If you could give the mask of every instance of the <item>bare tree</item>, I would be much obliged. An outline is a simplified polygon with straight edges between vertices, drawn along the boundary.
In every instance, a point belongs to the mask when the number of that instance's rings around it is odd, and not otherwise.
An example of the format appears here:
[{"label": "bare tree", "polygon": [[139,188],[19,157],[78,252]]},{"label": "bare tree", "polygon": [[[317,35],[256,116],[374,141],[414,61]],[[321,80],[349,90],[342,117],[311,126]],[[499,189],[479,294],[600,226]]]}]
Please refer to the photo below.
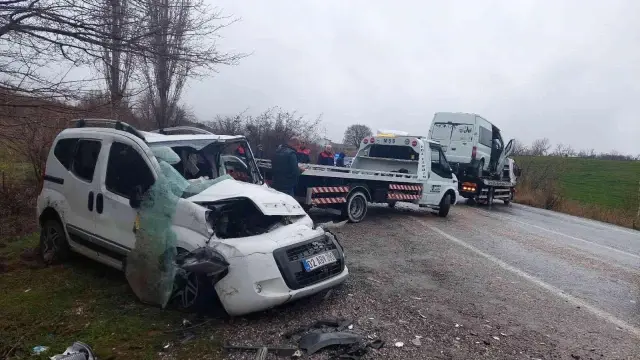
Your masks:
[{"label": "bare tree", "polygon": [[547,155],[548,152],[551,147],[551,146],[550,142],[548,138],[542,138],[544,139],[540,139],[536,140],[532,143],[530,151],[532,156],[543,156]]},{"label": "bare tree", "polygon": [[100,60],[101,64],[100,69],[103,72],[109,97],[109,101],[111,112],[111,117],[118,119],[122,108],[122,101],[126,94],[131,77],[133,73],[134,57],[134,53],[124,50],[122,45],[123,39],[128,38],[136,31],[135,12],[130,9],[130,0],[102,0],[105,4],[102,15],[107,21],[107,27],[111,37],[107,39],[108,45],[103,47],[103,56]]},{"label": "bare tree", "polygon": [[530,150],[523,143],[516,139],[515,140],[514,138],[512,155],[517,156],[529,155]]},{"label": "bare tree", "polygon": [[246,111],[234,116],[218,116],[213,120],[203,124],[216,134],[228,134],[233,135],[244,134],[254,148],[261,144],[265,156],[269,157],[273,155],[277,146],[285,142],[294,135],[299,137],[305,141],[309,148],[319,137],[319,128],[322,120],[320,116],[313,118],[307,118],[294,112],[289,112],[277,107],[271,108],[256,116],[246,115]]},{"label": "bare tree", "polygon": [[344,144],[350,146],[359,147],[360,143],[363,138],[371,136],[373,134],[372,130],[368,126],[361,124],[355,124],[349,126],[345,131],[343,141]]},{"label": "bare tree", "polygon": [[223,53],[219,51],[215,41],[210,40],[217,38],[219,30],[235,22],[223,16],[219,10],[212,10],[201,0],[138,0],[143,2],[146,22],[144,28],[153,29],[154,34],[149,39],[147,45],[151,50],[151,54],[142,58],[143,72],[147,88],[147,100],[151,102],[152,116],[159,128],[167,127],[175,120],[177,108],[186,80],[190,77],[200,75],[202,71],[215,71],[216,66],[223,64],[232,65],[246,55]]}]

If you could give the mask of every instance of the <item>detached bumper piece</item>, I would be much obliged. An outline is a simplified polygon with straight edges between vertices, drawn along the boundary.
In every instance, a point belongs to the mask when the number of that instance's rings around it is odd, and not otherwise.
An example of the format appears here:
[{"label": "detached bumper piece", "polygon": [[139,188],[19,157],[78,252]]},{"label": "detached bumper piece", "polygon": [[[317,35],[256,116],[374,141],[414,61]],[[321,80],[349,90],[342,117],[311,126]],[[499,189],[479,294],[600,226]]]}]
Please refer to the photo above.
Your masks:
[{"label": "detached bumper piece", "polygon": [[[286,284],[290,289],[295,290],[310,286],[338,275],[345,269],[344,256],[342,249],[333,236],[329,234],[325,234],[320,237],[313,239],[301,244],[296,244],[275,250],[273,254],[278,267]],[[336,262],[322,266],[307,272],[304,267],[303,260],[319,254],[332,252],[336,260]]]},{"label": "detached bumper piece", "polygon": [[212,249],[208,247],[201,247],[189,253],[177,256],[176,261],[180,268],[188,272],[203,274],[210,276],[219,275],[228,269],[229,263],[225,260],[223,256]]}]

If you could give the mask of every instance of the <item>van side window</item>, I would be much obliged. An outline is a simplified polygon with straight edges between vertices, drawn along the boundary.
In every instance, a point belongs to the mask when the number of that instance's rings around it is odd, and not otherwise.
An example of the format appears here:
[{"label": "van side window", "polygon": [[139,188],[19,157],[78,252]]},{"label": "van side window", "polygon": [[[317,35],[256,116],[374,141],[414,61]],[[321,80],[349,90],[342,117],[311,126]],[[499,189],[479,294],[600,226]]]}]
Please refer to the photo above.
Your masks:
[{"label": "van side window", "polygon": [[79,139],[77,144],[73,158],[73,162],[71,166],[71,172],[79,178],[87,181],[92,182],[95,169],[98,158],[101,148],[101,142],[97,140]]},{"label": "van side window", "polygon": [[483,145],[488,147],[492,147],[492,131],[480,126],[479,143]]},{"label": "van side window", "polygon": [[110,149],[107,167],[105,183],[107,190],[113,193],[128,198],[129,198],[138,185],[144,193],[155,181],[151,170],[138,151],[128,145],[118,142],[113,142]]},{"label": "van side window", "polygon": [[78,138],[67,138],[65,139],[60,139],[56,144],[54,150],[54,155],[59,162],[69,171],[72,161],[75,148],[78,142]]}]

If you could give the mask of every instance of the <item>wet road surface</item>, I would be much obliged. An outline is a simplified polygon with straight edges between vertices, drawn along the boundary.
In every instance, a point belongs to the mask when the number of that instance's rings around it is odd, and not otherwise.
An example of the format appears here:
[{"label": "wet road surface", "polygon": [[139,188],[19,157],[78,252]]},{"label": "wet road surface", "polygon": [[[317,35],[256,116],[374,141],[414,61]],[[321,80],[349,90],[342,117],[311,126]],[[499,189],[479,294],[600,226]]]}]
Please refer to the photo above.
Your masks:
[{"label": "wet road surface", "polygon": [[412,206],[395,209],[373,206],[363,223],[347,225],[340,230],[352,275],[347,287],[363,281],[371,288],[365,291],[381,299],[394,299],[386,311],[393,313],[390,323],[406,318],[403,332],[390,324],[388,330],[399,338],[426,337],[434,341],[403,355],[407,358],[494,358],[640,359],[640,232],[544,210],[515,205],[509,207],[499,204],[489,208],[458,204],[444,220]]}]

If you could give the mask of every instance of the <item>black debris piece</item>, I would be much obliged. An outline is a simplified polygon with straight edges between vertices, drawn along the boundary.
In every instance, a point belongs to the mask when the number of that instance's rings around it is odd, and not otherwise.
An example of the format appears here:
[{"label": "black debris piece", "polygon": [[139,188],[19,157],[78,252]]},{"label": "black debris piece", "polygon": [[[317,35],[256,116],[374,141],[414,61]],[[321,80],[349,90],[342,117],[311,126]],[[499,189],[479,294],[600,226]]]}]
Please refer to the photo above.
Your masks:
[{"label": "black debris piece", "polygon": [[317,329],[322,329],[325,331],[333,331],[333,329],[325,329],[328,328],[333,328],[338,331],[343,331],[347,329],[353,322],[352,320],[342,319],[336,320],[319,320],[315,322],[309,326],[297,328],[284,333],[282,336],[289,339],[296,335],[312,330]]},{"label": "black debris piece", "polygon": [[382,348],[384,345],[385,344],[384,341],[380,340],[379,338],[368,343],[367,346],[374,349],[378,350]]},{"label": "black debris piece", "polygon": [[362,340],[362,337],[352,333],[344,332],[312,332],[305,335],[299,340],[299,348],[306,350],[309,355],[313,354],[326,347],[336,345],[348,345],[357,343]]}]

